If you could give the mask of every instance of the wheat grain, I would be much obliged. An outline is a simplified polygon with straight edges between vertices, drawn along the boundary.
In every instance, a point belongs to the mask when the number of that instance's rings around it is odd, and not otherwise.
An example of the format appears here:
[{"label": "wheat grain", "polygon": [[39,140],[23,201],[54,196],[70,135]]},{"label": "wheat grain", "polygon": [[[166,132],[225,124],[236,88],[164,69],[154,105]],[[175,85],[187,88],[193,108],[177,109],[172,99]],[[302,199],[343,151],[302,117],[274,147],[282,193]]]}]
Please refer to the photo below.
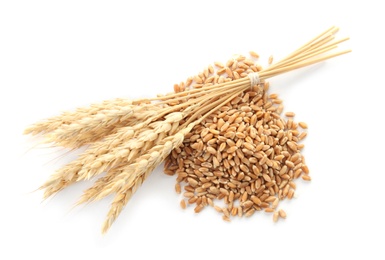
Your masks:
[{"label": "wheat grain", "polygon": [[287,215],[285,211],[281,209],[278,211],[280,217],[285,219]]},{"label": "wheat grain", "polygon": [[298,124],[301,128],[306,129],[308,128],[307,124],[304,122],[299,122]]},{"label": "wheat grain", "polygon": [[277,211],[273,213],[273,221],[276,222],[277,222],[279,217],[279,213]]},{"label": "wheat grain", "polygon": [[295,115],[295,113],[293,112],[286,112],[285,115],[287,117],[294,117]]}]

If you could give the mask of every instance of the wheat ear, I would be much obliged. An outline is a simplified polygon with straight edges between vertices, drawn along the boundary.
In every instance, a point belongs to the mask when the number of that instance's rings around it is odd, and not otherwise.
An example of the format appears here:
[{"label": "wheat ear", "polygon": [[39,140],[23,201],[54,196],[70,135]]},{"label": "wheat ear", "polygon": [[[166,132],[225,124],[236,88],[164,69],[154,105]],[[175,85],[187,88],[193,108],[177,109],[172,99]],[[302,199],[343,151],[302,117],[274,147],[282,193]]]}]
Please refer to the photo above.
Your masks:
[{"label": "wheat ear", "polygon": [[105,233],[116,219],[133,194],[135,193],[137,189],[148,176],[152,173],[155,168],[159,166],[170,153],[174,149],[180,146],[183,142],[185,135],[189,133],[196,123],[192,123],[186,128],[181,130],[177,133],[164,139],[165,143],[154,147],[145,155],[138,158],[137,163],[131,165],[128,171],[125,171],[118,175],[120,177],[109,185],[100,193],[96,199],[102,198],[114,192],[117,193],[112,204],[102,228],[102,232]]},{"label": "wheat ear", "polygon": [[80,119],[69,124],[64,124],[52,131],[44,134],[46,139],[45,142],[69,148],[78,148],[84,145],[94,142],[118,131],[122,127],[129,126],[133,126],[139,122],[147,119],[156,116],[161,107],[150,105],[127,105],[127,106],[109,110],[101,111],[99,113]]},{"label": "wheat ear", "polygon": [[74,111],[68,111],[64,112],[60,115],[49,118],[40,122],[38,122],[25,129],[24,134],[30,134],[34,135],[43,133],[47,133],[53,131],[57,129],[63,125],[67,125],[84,118],[94,115],[103,111],[107,111],[119,107],[123,107],[127,106],[132,105],[132,100],[117,98],[119,99],[108,100],[98,103],[92,104],[88,107],[84,107],[78,108]]}]

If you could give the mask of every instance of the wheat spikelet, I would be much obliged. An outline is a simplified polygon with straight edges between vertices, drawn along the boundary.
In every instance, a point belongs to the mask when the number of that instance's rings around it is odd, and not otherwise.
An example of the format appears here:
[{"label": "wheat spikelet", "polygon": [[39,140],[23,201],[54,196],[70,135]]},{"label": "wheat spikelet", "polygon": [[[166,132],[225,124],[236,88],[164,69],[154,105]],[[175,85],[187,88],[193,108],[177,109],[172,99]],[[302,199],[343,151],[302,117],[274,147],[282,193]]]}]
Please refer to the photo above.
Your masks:
[{"label": "wheat spikelet", "polygon": [[117,167],[114,168],[109,170],[105,176],[101,177],[89,188],[84,191],[82,195],[76,203],[75,206],[88,202],[92,201],[100,192],[105,186],[108,183],[112,181],[116,174],[117,175],[126,170],[127,166],[126,164],[122,164]]}]

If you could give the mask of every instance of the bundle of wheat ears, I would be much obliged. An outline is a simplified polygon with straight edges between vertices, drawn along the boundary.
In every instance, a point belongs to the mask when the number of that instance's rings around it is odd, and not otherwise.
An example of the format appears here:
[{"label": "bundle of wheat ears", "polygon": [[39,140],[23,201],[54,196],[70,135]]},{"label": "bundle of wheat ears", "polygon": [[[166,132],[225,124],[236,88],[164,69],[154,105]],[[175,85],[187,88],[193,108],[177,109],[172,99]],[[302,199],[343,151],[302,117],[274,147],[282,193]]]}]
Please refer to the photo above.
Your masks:
[{"label": "bundle of wheat ears", "polygon": [[[259,66],[251,66],[252,72],[234,76],[230,79],[215,80],[209,84],[200,84],[200,78],[189,79],[196,82],[195,86],[185,85],[176,85],[174,94],[160,95],[156,98],[135,100],[121,99],[110,100],[56,116],[35,124],[25,130],[25,134],[42,135],[47,143],[73,149],[88,146],[86,150],[76,159],[54,173],[47,182],[40,187],[44,192],[44,198],[48,198],[74,183],[106,174],[95,181],[94,185],[84,192],[77,204],[99,200],[111,194],[115,194],[112,204],[102,228],[104,234],[116,219],[128,201],[151,172],[171,155],[179,153],[187,135],[191,143],[191,131],[205,120],[237,98],[245,99],[245,93],[252,90],[254,94],[264,90],[265,80],[280,74],[316,63],[349,52],[349,50],[330,53],[338,44],[348,39],[335,40],[334,35],[339,29],[332,27],[316,37],[285,58],[263,69]],[[211,191],[222,190],[223,196],[235,196],[231,184],[227,192],[219,186],[203,185]],[[251,170],[250,162],[262,165],[268,158],[256,158],[247,163]],[[261,174],[262,182],[271,180],[268,174],[262,173],[255,167],[256,175]],[[258,197],[250,196],[257,205],[264,205]],[[282,168],[287,167],[278,163],[274,167],[282,173]],[[194,186],[196,181],[185,174],[186,179]],[[242,180],[249,169],[245,169],[238,179]],[[269,202],[276,202],[267,195],[262,197]],[[206,146],[208,154],[218,152]],[[225,130],[230,126],[222,123],[219,128]],[[281,211],[273,216],[285,216],[285,212]],[[261,180],[256,180],[255,184],[261,186]],[[247,210],[254,203],[247,202]],[[294,153],[292,157],[298,159],[299,155]],[[170,165],[173,158],[169,158],[167,164]],[[289,149],[293,148],[291,142],[288,142]],[[254,117],[254,124],[257,124],[258,118]],[[288,167],[294,163],[287,160]],[[227,70],[228,74],[238,73]],[[227,141],[231,148],[232,141]],[[213,167],[212,163],[204,164]],[[249,181],[253,178],[249,177],[245,181]],[[229,215],[225,210],[225,218]],[[215,157],[214,164],[218,161]],[[206,73],[212,73],[211,69]],[[196,211],[200,211],[201,205]]]}]

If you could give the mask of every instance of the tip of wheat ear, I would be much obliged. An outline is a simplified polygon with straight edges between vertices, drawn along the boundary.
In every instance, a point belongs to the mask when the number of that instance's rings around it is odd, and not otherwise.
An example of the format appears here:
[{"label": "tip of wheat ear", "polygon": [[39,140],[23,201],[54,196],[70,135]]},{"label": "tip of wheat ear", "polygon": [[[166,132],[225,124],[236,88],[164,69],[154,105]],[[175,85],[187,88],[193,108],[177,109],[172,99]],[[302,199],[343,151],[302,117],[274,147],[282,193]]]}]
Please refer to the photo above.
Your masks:
[{"label": "tip of wheat ear", "polygon": [[25,130],[24,128],[23,135],[27,135],[32,133],[33,131],[33,127],[27,127]]}]

